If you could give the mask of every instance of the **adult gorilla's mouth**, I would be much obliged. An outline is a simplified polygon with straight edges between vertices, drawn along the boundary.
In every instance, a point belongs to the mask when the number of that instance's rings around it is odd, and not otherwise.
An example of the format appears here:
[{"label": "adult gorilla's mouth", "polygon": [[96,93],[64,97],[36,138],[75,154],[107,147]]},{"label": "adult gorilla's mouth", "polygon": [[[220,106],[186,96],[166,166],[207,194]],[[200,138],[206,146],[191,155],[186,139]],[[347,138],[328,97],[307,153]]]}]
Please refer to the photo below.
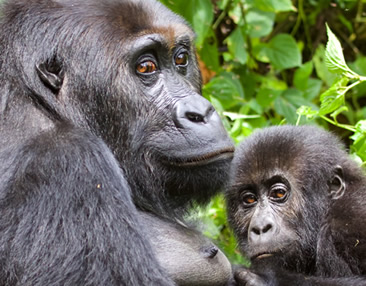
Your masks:
[{"label": "adult gorilla's mouth", "polygon": [[274,253],[268,252],[263,252],[261,253],[256,254],[252,256],[251,256],[250,260],[251,258],[251,260],[262,259],[274,256]]},{"label": "adult gorilla's mouth", "polygon": [[183,158],[177,158],[166,160],[165,163],[175,166],[180,167],[193,167],[207,165],[215,162],[227,160],[233,158],[234,151],[234,147],[230,147],[213,152],[198,156],[187,158],[181,159]]}]

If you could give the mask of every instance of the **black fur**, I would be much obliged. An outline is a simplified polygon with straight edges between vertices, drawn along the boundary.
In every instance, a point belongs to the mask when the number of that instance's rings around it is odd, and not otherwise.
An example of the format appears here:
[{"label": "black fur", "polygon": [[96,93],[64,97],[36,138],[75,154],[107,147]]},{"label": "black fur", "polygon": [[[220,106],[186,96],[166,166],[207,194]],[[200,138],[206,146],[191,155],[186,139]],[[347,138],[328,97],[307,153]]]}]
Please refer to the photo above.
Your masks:
[{"label": "black fur", "polygon": [[[148,225],[139,217],[136,207],[168,219],[173,223],[195,202],[206,202],[222,185],[225,180],[233,146],[211,105],[200,96],[201,83],[193,44],[194,34],[182,19],[157,2],[150,0],[137,1],[117,0],[10,0],[3,3],[0,16],[0,285],[33,285],[173,285],[172,281],[158,263],[151,248]],[[154,61],[158,71],[148,74],[138,74],[135,66],[144,61]],[[190,58],[186,67],[174,66],[174,56],[183,51]],[[193,113],[200,121],[196,122],[187,116]]]},{"label": "black fur", "polygon": [[[242,251],[252,257],[252,267],[248,270],[237,271],[238,285],[366,285],[366,279],[362,277],[366,272],[366,230],[362,226],[366,216],[365,202],[366,178],[361,169],[350,158],[337,138],[331,134],[318,128],[309,126],[296,127],[292,126],[271,127],[257,132],[243,142],[236,152],[233,166],[232,187],[227,191],[229,219],[238,239]],[[267,195],[262,195],[262,184],[266,185],[268,178],[284,177],[289,183],[287,199],[274,201],[268,213],[275,218],[270,222],[271,230],[259,235],[263,237],[254,241],[249,239],[251,222],[252,209],[263,204],[261,199],[267,200]],[[243,205],[242,194],[251,189],[258,198],[258,202],[251,205]],[[263,206],[255,216],[265,211]]]}]

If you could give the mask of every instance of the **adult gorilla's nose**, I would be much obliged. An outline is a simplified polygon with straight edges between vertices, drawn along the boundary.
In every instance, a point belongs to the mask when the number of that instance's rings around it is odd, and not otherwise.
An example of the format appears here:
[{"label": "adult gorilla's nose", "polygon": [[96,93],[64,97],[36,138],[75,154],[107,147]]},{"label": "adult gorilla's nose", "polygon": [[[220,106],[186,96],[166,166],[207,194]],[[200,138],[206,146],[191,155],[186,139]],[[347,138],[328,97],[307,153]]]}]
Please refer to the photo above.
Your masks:
[{"label": "adult gorilla's nose", "polygon": [[183,98],[177,101],[173,113],[173,118],[175,125],[179,128],[189,129],[194,128],[198,124],[205,124],[207,128],[213,127],[214,128],[220,127],[221,130],[222,122],[214,108],[208,100],[198,94],[194,94]]},{"label": "adult gorilla's nose", "polygon": [[[228,161],[232,159],[234,148],[233,142],[224,127],[220,117],[209,101],[197,93],[190,93],[189,95],[179,98],[175,103],[172,110],[172,117],[176,127],[179,132],[175,133],[177,137],[181,136],[182,140],[175,140],[174,145],[170,144],[167,152],[170,152],[170,158],[178,158],[179,166],[201,166],[218,161]],[[159,147],[164,147],[164,142]]]}]

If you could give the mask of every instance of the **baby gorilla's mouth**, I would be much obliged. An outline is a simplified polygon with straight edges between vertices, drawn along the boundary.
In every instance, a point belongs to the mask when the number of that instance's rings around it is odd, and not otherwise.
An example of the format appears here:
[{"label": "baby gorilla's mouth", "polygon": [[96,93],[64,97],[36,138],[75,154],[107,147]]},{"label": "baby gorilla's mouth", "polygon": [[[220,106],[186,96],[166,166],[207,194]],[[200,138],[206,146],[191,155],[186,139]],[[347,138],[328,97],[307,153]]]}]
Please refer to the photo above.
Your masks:
[{"label": "baby gorilla's mouth", "polygon": [[204,154],[205,155],[189,158],[181,159],[169,160],[165,162],[171,165],[181,167],[190,167],[201,166],[216,162],[218,161],[232,159],[233,157],[234,152],[234,148],[227,148],[215,152]]}]

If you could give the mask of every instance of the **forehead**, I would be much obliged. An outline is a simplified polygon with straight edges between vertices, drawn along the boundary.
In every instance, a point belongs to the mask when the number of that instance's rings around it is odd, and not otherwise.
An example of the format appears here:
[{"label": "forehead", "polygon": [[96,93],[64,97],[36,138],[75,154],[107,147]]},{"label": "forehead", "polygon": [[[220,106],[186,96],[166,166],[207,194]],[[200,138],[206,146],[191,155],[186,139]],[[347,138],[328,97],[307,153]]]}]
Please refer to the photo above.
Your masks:
[{"label": "forehead", "polygon": [[264,140],[260,140],[263,138],[255,138],[255,140],[242,144],[236,151],[233,163],[235,171],[235,181],[240,181],[260,183],[271,177],[281,174],[285,175],[290,174],[297,177],[305,167],[306,162],[303,156],[305,154],[301,147],[289,141],[272,141],[267,138]]},{"label": "forehead", "polygon": [[193,41],[195,35],[192,30],[182,18],[174,13],[158,2],[149,0],[139,1],[116,1],[108,5],[104,2],[104,8],[106,11],[110,22],[115,29],[130,38],[139,37],[150,34],[160,34],[170,45],[174,45],[174,43],[183,39],[190,41]]}]

